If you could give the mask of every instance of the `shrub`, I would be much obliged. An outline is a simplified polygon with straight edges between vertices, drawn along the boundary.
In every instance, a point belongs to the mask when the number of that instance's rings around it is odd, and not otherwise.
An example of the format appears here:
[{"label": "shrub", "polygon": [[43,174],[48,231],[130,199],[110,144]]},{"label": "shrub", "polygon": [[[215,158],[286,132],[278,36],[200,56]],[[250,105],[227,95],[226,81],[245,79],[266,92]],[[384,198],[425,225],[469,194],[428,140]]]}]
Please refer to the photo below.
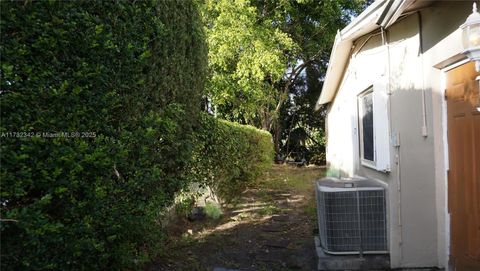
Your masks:
[{"label": "shrub", "polygon": [[211,202],[208,202],[205,206],[205,212],[206,216],[215,220],[220,218],[221,217],[223,213],[218,205]]},{"label": "shrub", "polygon": [[203,89],[206,61],[206,48],[196,7],[193,1],[139,1],[134,4],[121,1],[0,1],[1,69],[0,89],[1,123],[1,218],[1,270],[75,270],[124,269],[146,260],[162,238],[157,222],[164,208],[171,204],[175,193],[191,181],[189,170],[195,143],[194,128],[198,126],[198,114]]},{"label": "shrub", "polygon": [[224,201],[229,201],[238,197],[241,192],[267,169],[273,161],[274,152],[271,134],[269,132],[257,129],[251,126],[238,124],[223,120],[216,119],[211,116],[204,114],[202,117],[202,125],[201,132],[198,133],[197,141],[199,142],[195,155],[196,162],[193,171],[198,173],[197,182],[210,186]]},{"label": "shrub", "polygon": [[0,1],[1,69],[0,89],[1,179],[1,270],[113,270],[134,268],[157,252],[162,244],[161,215],[173,202],[175,195],[193,181],[212,186],[225,198],[232,197],[262,172],[272,159],[273,151],[270,134],[254,128],[221,121],[199,113],[206,65],[206,48],[195,1],[160,0],[139,2],[73,1]]}]

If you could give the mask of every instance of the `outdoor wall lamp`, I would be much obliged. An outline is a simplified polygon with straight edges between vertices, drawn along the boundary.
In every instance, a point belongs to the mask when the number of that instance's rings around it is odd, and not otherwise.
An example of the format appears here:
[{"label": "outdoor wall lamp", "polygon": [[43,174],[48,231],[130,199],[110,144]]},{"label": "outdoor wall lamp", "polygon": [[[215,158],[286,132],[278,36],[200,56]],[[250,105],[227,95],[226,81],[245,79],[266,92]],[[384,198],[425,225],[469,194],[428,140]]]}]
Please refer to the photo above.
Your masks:
[{"label": "outdoor wall lamp", "polygon": [[[475,2],[473,4],[472,14],[470,14],[464,24],[461,25],[460,28],[462,32],[462,40],[464,52],[463,52],[470,60],[475,62],[475,67],[477,72],[480,72],[480,13],[477,12],[477,6]],[[480,111],[480,76],[477,76],[476,79],[479,83],[479,100],[477,106],[477,111]]]},{"label": "outdoor wall lamp", "polygon": [[476,3],[473,3],[472,15],[470,14],[464,24],[461,25],[460,28],[462,32],[462,38],[464,53],[470,60],[475,61],[476,72],[480,71],[480,13],[477,12],[477,8]]}]

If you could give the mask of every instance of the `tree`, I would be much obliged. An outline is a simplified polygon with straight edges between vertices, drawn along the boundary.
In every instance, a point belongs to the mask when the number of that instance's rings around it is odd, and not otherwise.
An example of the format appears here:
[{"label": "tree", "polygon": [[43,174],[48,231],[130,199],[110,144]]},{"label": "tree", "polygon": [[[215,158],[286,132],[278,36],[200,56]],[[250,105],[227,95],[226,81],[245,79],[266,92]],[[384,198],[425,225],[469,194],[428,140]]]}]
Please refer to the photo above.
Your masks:
[{"label": "tree", "polygon": [[281,135],[281,144],[280,149],[283,154],[296,160],[300,160],[304,159],[313,163],[322,164],[325,162],[325,155],[324,124],[325,110],[314,111],[316,103],[323,85],[320,79],[322,72],[317,65],[310,65],[305,68],[305,72],[296,80],[295,84],[290,87],[288,99],[281,108],[279,122],[283,128]]},{"label": "tree", "polygon": [[328,62],[329,54],[337,29],[343,28],[362,7],[364,0],[327,0],[323,1],[303,0],[288,1],[260,0],[206,0],[203,11],[209,49],[209,62],[210,78],[207,84],[207,90],[219,116],[232,120],[250,124],[271,131],[274,136],[276,153],[280,152],[282,133],[284,129],[280,120],[281,111],[289,97],[292,88],[308,67],[315,67],[322,75]]},{"label": "tree", "polygon": [[224,118],[254,125],[269,130],[269,113],[278,99],[275,84],[282,80],[286,64],[289,56],[285,52],[292,51],[296,49],[292,39],[277,27],[272,27],[276,22],[266,17],[259,17],[257,8],[247,0],[238,0],[234,1],[224,0],[207,0],[204,9],[204,17],[206,25],[207,40],[209,47],[209,59],[210,79],[207,86],[207,90],[213,103],[217,108],[217,113]]}]

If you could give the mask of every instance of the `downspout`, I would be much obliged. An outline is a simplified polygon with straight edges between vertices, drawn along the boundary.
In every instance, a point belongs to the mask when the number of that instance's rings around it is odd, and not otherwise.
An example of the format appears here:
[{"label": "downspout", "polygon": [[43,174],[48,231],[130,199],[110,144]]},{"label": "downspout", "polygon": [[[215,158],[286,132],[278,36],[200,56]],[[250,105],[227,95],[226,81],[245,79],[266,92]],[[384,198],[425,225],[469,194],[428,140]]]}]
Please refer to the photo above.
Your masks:
[{"label": "downspout", "polygon": [[428,136],[427,126],[426,105],[425,83],[424,68],[423,44],[422,26],[422,22],[421,13],[417,12],[418,23],[419,35],[419,54],[421,54],[421,62],[422,84],[422,131],[421,129],[423,138]]},{"label": "downspout", "polygon": [[397,167],[396,181],[397,183],[397,222],[398,231],[399,233],[398,242],[400,254],[400,263],[403,258],[403,251],[402,247],[403,243],[402,204],[401,195],[401,180],[400,149],[400,143],[399,134],[397,133],[393,135],[391,122],[392,118],[391,107],[392,109],[392,105],[391,74],[391,70],[390,47],[386,33],[384,27],[381,27],[382,44],[386,47],[387,58],[386,76],[388,77],[387,86],[387,94],[390,96],[388,100],[388,115],[389,121],[390,135],[396,140],[392,140],[392,144],[395,148],[395,159]]}]

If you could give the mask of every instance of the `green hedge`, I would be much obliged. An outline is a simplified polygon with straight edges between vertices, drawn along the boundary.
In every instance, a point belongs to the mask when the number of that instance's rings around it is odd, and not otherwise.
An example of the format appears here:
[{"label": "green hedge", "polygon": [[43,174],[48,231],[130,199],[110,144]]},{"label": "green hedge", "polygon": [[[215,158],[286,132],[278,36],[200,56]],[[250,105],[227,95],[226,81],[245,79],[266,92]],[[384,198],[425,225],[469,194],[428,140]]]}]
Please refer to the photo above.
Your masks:
[{"label": "green hedge", "polygon": [[114,270],[134,267],[146,260],[161,242],[158,219],[165,207],[171,204],[175,194],[193,180],[190,171],[196,139],[194,131],[199,125],[198,117],[203,90],[207,51],[196,5],[192,1],[169,0],[129,2],[123,1],[0,1],[0,44],[1,77],[0,82],[1,132],[1,270]]},{"label": "green hedge", "polygon": [[198,175],[197,182],[208,185],[225,201],[233,200],[266,169],[272,164],[274,153],[271,133],[261,130],[254,127],[217,119],[205,114],[202,117],[202,129],[198,136],[197,150],[195,153],[196,165],[196,170],[194,170]]},{"label": "green hedge", "polygon": [[1,217],[1,270],[114,270],[135,268],[161,250],[162,235],[160,222],[166,207],[171,205],[176,194],[193,181],[210,185],[227,200],[255,179],[272,160],[273,152],[270,135],[254,128],[225,122],[199,113],[206,69],[207,51],[195,1],[158,0],[136,2],[74,1],[0,1],[0,51],[1,73],[0,85],[1,183],[0,199]]}]

